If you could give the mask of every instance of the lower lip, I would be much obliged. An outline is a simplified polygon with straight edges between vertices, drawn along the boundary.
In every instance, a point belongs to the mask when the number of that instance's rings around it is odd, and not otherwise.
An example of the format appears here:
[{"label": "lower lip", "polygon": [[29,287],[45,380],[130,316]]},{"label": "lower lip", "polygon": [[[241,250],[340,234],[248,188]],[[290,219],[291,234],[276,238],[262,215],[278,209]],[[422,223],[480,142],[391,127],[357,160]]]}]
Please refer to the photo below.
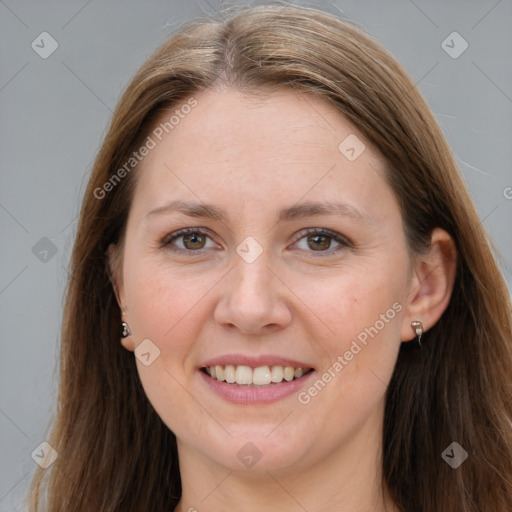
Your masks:
[{"label": "lower lip", "polygon": [[315,371],[313,370],[300,378],[290,381],[286,381],[276,384],[271,384],[266,386],[256,387],[243,386],[235,384],[230,384],[223,381],[219,381],[209,376],[202,371],[199,372],[204,381],[217,395],[230,402],[237,404],[268,404],[276,402],[298,392],[314,375]]}]

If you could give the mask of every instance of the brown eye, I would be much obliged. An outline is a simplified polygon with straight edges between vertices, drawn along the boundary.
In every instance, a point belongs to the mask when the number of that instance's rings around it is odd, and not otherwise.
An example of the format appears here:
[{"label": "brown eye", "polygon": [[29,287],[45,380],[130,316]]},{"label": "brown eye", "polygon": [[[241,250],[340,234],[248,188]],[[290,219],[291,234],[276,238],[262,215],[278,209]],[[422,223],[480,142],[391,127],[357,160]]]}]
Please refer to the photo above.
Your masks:
[{"label": "brown eye", "polygon": [[196,232],[196,233],[187,234],[183,236],[183,244],[186,249],[194,250],[195,249],[201,249],[205,246],[206,242],[206,236]]},{"label": "brown eye", "polygon": [[322,228],[307,228],[297,234],[298,239],[294,246],[296,248],[309,253],[317,253],[318,256],[329,256],[348,248],[353,247],[353,245],[347,238],[336,232]]},{"label": "brown eye", "polygon": [[166,247],[177,252],[186,253],[191,253],[195,252],[200,253],[201,250],[214,248],[218,247],[211,239],[207,233],[199,229],[188,228],[171,234],[164,238],[161,243],[161,247]]},{"label": "brown eye", "polygon": [[331,245],[332,238],[327,236],[321,235],[312,235],[307,237],[307,243],[309,248],[315,251],[321,251],[329,249]]}]

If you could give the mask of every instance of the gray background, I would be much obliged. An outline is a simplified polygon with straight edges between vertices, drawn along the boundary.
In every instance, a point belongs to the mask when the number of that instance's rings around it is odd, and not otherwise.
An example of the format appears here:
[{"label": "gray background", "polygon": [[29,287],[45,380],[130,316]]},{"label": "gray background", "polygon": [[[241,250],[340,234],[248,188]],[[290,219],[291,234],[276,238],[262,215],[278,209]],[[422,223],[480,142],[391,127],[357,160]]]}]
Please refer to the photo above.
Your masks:
[{"label": "gray background", "polygon": [[[28,1],[0,0],[0,152],[1,158],[0,191],[1,264],[0,269],[1,352],[0,359],[0,511],[22,510],[21,501],[35,466],[30,454],[43,441],[55,402],[58,344],[66,268],[75,232],[77,211],[92,161],[98,149],[112,111],[122,89],[146,57],[178,27],[191,18],[214,15],[221,5],[213,0],[123,1]],[[457,157],[484,224],[502,253],[500,263],[510,288],[512,281],[512,243],[510,233],[512,213],[512,114],[512,69],[509,50],[512,46],[512,0],[435,1],[415,0],[371,1],[349,0],[292,3],[325,9],[355,22],[389,48],[414,77],[434,112]],[[58,50],[43,60],[30,45],[45,30],[58,42]],[[455,30],[470,44],[467,50],[454,59],[440,45]],[[452,52],[461,48],[460,41],[454,40]]]}]

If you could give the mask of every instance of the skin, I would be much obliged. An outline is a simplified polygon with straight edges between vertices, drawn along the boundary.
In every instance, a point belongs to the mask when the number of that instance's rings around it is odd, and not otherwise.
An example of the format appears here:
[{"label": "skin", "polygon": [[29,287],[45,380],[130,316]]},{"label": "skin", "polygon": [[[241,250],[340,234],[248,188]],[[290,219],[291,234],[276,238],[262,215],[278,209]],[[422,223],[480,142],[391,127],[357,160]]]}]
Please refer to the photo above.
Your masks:
[{"label": "skin", "polygon": [[[398,202],[383,177],[385,160],[333,106],[317,96],[289,91],[259,93],[258,97],[227,88],[196,93],[197,106],[142,160],[123,246],[109,248],[116,295],[133,335],[121,341],[131,352],[146,338],[159,348],[161,354],[149,367],[136,360],[141,382],[153,407],[177,437],[183,495],[177,510],[310,511],[331,510],[355,512],[397,510],[382,487],[381,463],[384,398],[401,342],[414,339],[411,321],[420,319],[425,331],[435,324],[448,304],[455,273],[455,254],[451,238],[439,228],[433,232],[430,253],[412,257],[406,243]],[[210,358],[231,353],[280,355],[308,362],[320,376],[350,348],[352,341],[398,302],[401,309],[308,404],[300,404],[295,394],[270,405],[241,405],[225,401],[206,386],[197,368]],[[359,210],[365,218],[338,214],[320,215],[278,221],[278,211],[305,202],[343,202]],[[175,211],[148,214],[152,210],[177,200],[211,204],[225,210],[226,219],[195,218]],[[337,148],[349,134],[355,134],[367,147],[355,161],[349,161]],[[253,263],[246,263],[235,250],[248,235],[254,238],[264,251]],[[162,248],[162,239],[186,227],[207,229],[207,237],[186,242],[182,236]],[[251,468],[245,467],[236,454],[248,441],[255,445],[263,457]],[[324,228],[349,239],[348,246],[299,231],[309,228]],[[188,252],[173,252],[172,247]]]}]

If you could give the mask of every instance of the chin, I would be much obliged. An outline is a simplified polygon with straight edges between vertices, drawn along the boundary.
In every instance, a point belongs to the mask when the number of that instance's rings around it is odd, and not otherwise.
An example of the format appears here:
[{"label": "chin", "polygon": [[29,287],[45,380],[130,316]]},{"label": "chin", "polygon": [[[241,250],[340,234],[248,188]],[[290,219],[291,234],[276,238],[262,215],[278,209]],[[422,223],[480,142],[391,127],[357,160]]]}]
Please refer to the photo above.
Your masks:
[{"label": "chin", "polygon": [[[303,428],[300,435],[295,436],[285,424],[288,419],[280,426],[258,425],[237,425],[233,437],[222,436],[222,440],[216,440],[215,445],[209,443],[202,451],[215,463],[231,471],[258,474],[262,474],[283,471],[292,466],[296,470],[299,465],[310,465],[313,461],[308,461],[308,455],[319,442],[309,430]],[[281,432],[277,431],[282,428]]]}]

